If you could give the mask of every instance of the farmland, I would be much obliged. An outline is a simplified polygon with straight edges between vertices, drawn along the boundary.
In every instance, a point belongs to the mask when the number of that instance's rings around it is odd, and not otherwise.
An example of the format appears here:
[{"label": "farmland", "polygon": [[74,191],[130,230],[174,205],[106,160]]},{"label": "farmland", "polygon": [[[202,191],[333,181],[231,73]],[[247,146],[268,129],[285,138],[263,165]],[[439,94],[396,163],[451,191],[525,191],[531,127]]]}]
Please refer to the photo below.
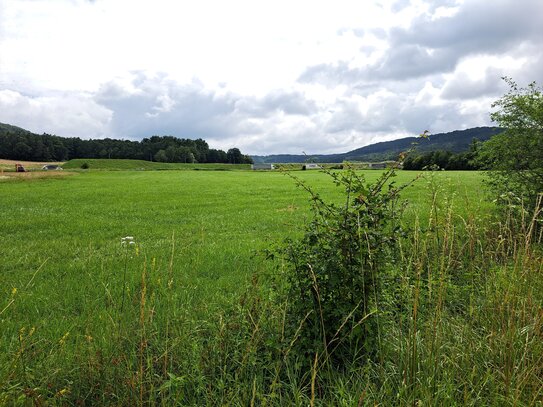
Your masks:
[{"label": "farmland", "polygon": [[[529,344],[541,331],[541,319],[534,310],[541,299],[529,269],[540,263],[536,255],[525,258],[524,285],[513,285],[486,256],[486,247],[492,247],[496,258],[499,250],[485,232],[492,220],[492,204],[485,199],[480,172],[429,172],[401,193],[408,203],[403,217],[407,228],[428,234],[424,252],[413,252],[410,262],[425,261],[441,272],[450,271],[439,262],[461,255],[467,241],[473,243],[472,267],[451,279],[470,278],[472,286],[458,285],[446,291],[443,274],[434,289],[443,294],[439,308],[431,301],[419,333],[408,330],[416,339],[400,338],[391,329],[388,347],[420,344],[415,354],[401,349],[383,351],[381,368],[362,364],[333,379],[335,387],[314,392],[306,375],[297,380],[290,366],[266,379],[275,363],[260,361],[266,325],[271,331],[275,311],[268,299],[268,276],[276,271],[279,263],[267,259],[263,252],[288,237],[297,238],[310,219],[309,196],[284,174],[273,172],[229,171],[95,171],[91,169],[63,177],[0,180],[0,258],[0,404],[49,401],[54,404],[227,404],[293,404],[327,403],[350,405],[360,402],[406,404],[418,399],[433,402],[464,399],[469,404],[542,398],[536,379],[542,354],[540,344],[505,361],[499,351],[506,343],[517,350],[516,326],[502,333],[498,326],[486,327],[482,321],[488,307],[495,307],[503,318],[489,323],[512,323],[507,314],[523,308],[522,322],[532,330],[524,338]],[[307,171],[295,173],[327,200],[342,203],[341,192],[324,173]],[[401,281],[411,302],[419,280]],[[448,300],[463,311],[448,317],[442,307]],[[493,268],[500,278],[485,280],[484,290],[476,281]],[[406,374],[408,365],[417,354],[419,376]],[[511,308],[494,303],[504,293],[513,297]],[[417,173],[404,171],[395,179],[398,184],[413,179]],[[465,341],[485,349],[473,349],[473,354],[450,354],[465,349]],[[480,339],[477,332],[494,335],[488,344]],[[377,179],[379,171],[366,171],[368,182]],[[507,383],[492,371],[503,369],[508,376]],[[434,260],[423,256],[442,250],[444,255]],[[474,326],[472,331],[463,319],[467,311]],[[515,357],[522,358],[523,370],[517,373]],[[484,368],[485,357],[493,358],[492,367]],[[449,387],[460,381],[461,393]],[[430,237],[433,229],[440,231],[435,241]],[[475,297],[484,291],[489,300]],[[390,363],[399,354],[398,366]],[[433,343],[424,342],[433,334]]]}]

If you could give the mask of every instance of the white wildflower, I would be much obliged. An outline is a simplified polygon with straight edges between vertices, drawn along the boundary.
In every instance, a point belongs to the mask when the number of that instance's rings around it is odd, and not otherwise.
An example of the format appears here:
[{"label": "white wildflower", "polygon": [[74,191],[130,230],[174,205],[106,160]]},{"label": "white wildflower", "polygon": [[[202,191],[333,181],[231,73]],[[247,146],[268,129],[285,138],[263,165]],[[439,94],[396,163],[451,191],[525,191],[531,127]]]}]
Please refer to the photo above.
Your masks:
[{"label": "white wildflower", "polygon": [[133,236],[126,236],[121,238],[121,245],[126,245],[127,243],[131,245],[135,244]]}]

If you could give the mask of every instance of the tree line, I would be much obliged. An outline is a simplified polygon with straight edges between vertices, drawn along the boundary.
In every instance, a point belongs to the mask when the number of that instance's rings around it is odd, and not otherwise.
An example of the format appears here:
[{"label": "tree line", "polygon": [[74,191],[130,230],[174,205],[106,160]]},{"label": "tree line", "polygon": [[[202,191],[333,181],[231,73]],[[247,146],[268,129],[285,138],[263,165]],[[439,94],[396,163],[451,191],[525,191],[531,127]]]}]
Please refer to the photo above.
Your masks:
[{"label": "tree line", "polygon": [[112,139],[108,138],[104,139],[85,140],[78,138],[66,138],[48,134],[38,135],[13,126],[2,125],[0,129],[0,158],[16,160],[33,161],[65,161],[78,158],[139,159],[150,161],[192,163],[230,163],[235,164],[252,163],[252,159],[247,155],[242,154],[238,148],[232,148],[225,152],[219,149],[211,149],[205,140],[199,138],[195,140],[170,136],[154,136],[138,141]]},{"label": "tree line", "polygon": [[469,152],[453,153],[449,151],[441,150],[431,151],[423,153],[410,155],[406,157],[403,163],[403,169],[408,170],[444,169],[445,170],[477,170],[482,169],[482,165],[478,157],[478,150],[472,148]]}]

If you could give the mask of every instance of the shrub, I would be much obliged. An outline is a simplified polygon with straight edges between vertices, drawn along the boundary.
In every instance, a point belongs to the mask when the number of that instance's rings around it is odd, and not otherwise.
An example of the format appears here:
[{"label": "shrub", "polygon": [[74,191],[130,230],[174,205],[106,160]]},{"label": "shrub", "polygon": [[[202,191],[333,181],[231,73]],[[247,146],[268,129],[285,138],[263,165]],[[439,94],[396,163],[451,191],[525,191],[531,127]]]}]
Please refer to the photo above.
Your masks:
[{"label": "shrub", "polygon": [[341,172],[325,171],[337,186],[342,186],[345,191],[345,202],[341,205],[325,202],[311,187],[292,175],[298,185],[310,194],[312,206],[313,218],[306,228],[303,237],[298,240],[287,240],[279,251],[286,265],[281,276],[284,286],[287,305],[285,328],[292,341],[293,354],[309,361],[316,353],[340,366],[361,351],[366,355],[373,354],[378,334],[375,317],[380,290],[380,279],[388,263],[393,260],[397,241],[403,232],[398,221],[402,206],[398,204],[399,193],[406,185],[396,187],[392,179],[395,175],[396,167],[386,170],[375,183],[367,183],[363,175],[350,168]]}]

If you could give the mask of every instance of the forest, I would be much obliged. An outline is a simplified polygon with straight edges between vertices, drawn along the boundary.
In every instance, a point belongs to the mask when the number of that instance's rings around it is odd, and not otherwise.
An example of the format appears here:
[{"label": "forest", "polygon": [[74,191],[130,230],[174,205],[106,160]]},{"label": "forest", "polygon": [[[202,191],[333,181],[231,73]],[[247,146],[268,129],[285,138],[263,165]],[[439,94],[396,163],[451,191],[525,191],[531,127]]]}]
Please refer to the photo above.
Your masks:
[{"label": "forest", "polygon": [[252,159],[247,155],[242,154],[238,148],[231,148],[226,152],[219,149],[211,149],[205,140],[199,138],[195,140],[170,136],[154,136],[138,141],[111,139],[110,138],[85,140],[75,137],[68,138],[47,134],[39,135],[15,126],[0,123],[0,158],[29,161],[64,161],[80,158],[98,158],[135,159],[164,162],[201,163],[220,163],[243,164],[252,163]]}]

